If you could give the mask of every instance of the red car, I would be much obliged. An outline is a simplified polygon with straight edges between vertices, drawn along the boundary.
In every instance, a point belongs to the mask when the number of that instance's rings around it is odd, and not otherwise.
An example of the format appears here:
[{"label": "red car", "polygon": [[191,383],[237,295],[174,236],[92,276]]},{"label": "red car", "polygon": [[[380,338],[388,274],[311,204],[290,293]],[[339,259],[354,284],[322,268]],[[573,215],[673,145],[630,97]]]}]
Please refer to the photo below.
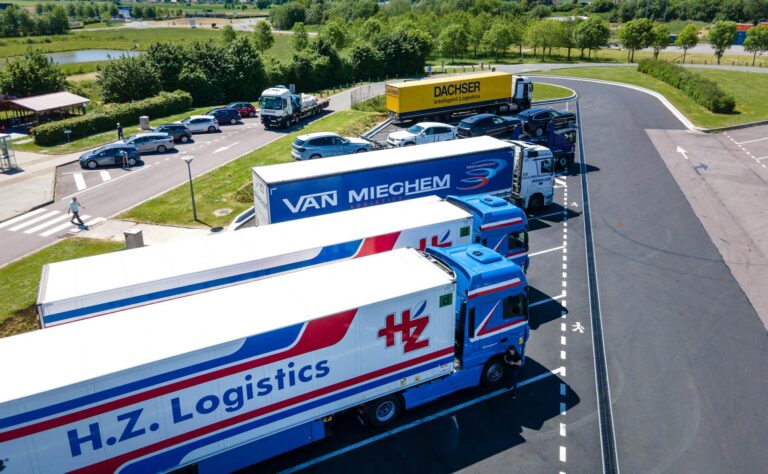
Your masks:
[{"label": "red car", "polygon": [[227,105],[226,107],[235,109],[239,112],[241,117],[255,117],[257,112],[255,107],[251,103],[245,102],[235,102]]}]

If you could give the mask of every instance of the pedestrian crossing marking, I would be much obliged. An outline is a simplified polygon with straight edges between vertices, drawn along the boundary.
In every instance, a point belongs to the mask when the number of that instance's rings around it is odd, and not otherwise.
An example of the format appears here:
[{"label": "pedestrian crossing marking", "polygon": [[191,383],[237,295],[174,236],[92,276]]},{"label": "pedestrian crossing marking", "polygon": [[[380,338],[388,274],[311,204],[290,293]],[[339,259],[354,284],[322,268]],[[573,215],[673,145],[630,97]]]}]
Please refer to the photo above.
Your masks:
[{"label": "pedestrian crossing marking", "polygon": [[25,234],[32,234],[44,229],[52,225],[57,222],[62,221],[71,217],[71,216],[67,214],[63,214],[57,217],[56,217],[37,226],[31,228],[24,231]]},{"label": "pedestrian crossing marking", "polygon": [[8,230],[14,232],[49,218],[60,213],[61,212],[55,210],[33,218],[27,221],[13,227]]},{"label": "pedestrian crossing marking", "polygon": [[[60,231],[70,228],[75,226],[70,222],[66,223],[58,226],[48,230],[38,235],[43,237],[47,237],[52,235]],[[84,220],[91,216],[84,215],[80,218]]]},{"label": "pedestrian crossing marking", "polygon": [[16,217],[8,220],[0,224],[0,229],[9,226],[13,225],[30,217],[34,215],[38,214],[47,210],[47,209],[43,208],[39,208]]},{"label": "pedestrian crossing marking", "polygon": [[103,182],[105,182],[111,179],[111,176],[108,170],[100,170],[100,175],[102,179]]},{"label": "pedestrian crossing marking", "polygon": [[87,186],[83,177],[82,173],[74,173],[73,176],[75,183],[76,186],[78,191],[81,191],[87,187]]}]

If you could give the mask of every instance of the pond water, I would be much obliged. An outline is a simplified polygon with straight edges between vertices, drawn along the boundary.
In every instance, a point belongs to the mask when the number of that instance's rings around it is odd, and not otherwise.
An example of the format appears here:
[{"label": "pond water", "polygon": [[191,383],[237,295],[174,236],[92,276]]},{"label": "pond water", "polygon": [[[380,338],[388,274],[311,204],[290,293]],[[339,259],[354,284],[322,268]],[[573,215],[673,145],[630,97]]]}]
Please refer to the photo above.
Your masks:
[{"label": "pond water", "polygon": [[118,58],[124,55],[131,56],[137,56],[142,53],[138,51],[108,50],[103,49],[92,49],[88,50],[67,51],[61,52],[49,53],[45,54],[59,64],[67,64],[98,61],[105,61]]}]

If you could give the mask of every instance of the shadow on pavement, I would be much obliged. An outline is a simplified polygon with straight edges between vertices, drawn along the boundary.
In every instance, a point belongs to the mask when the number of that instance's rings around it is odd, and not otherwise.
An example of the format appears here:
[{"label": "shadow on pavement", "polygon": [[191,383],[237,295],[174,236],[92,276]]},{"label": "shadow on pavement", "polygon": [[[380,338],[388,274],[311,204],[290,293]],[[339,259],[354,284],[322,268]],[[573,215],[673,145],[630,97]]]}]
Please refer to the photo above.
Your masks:
[{"label": "shadow on pavement", "polygon": [[530,308],[529,324],[530,330],[537,330],[543,324],[548,323],[561,317],[563,311],[567,311],[567,309],[561,305],[559,301],[553,299],[548,295],[533,287],[529,287],[529,304],[534,306]]}]

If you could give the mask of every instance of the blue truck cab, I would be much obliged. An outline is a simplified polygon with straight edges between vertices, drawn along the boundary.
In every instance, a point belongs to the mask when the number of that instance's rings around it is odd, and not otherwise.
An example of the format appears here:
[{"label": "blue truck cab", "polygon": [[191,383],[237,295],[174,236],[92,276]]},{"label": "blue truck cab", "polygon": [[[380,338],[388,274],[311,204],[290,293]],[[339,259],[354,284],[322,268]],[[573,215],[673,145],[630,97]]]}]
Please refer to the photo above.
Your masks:
[{"label": "blue truck cab", "polygon": [[525,140],[544,146],[550,149],[553,154],[556,170],[564,170],[575,161],[575,155],[577,136],[577,131],[572,118],[564,117],[559,117],[550,121],[547,127],[546,133],[539,137],[531,137],[525,138]]},{"label": "blue truck cab", "polygon": [[431,401],[461,389],[479,385],[493,386],[503,379],[506,367],[502,356],[510,345],[514,345],[524,361],[526,344],[529,337],[528,310],[528,284],[524,273],[520,267],[493,250],[478,244],[469,244],[450,247],[428,247],[425,253],[454,274],[456,280],[455,307],[455,350],[454,371],[451,375],[415,387],[403,393],[404,408],[408,409]]},{"label": "blue truck cab", "polygon": [[527,218],[523,210],[503,199],[489,194],[467,196],[448,196],[446,200],[464,209],[473,215],[473,226],[472,230],[473,242],[492,249],[511,260],[526,272],[529,267],[529,259],[528,254],[529,246],[528,231],[529,227]]}]

